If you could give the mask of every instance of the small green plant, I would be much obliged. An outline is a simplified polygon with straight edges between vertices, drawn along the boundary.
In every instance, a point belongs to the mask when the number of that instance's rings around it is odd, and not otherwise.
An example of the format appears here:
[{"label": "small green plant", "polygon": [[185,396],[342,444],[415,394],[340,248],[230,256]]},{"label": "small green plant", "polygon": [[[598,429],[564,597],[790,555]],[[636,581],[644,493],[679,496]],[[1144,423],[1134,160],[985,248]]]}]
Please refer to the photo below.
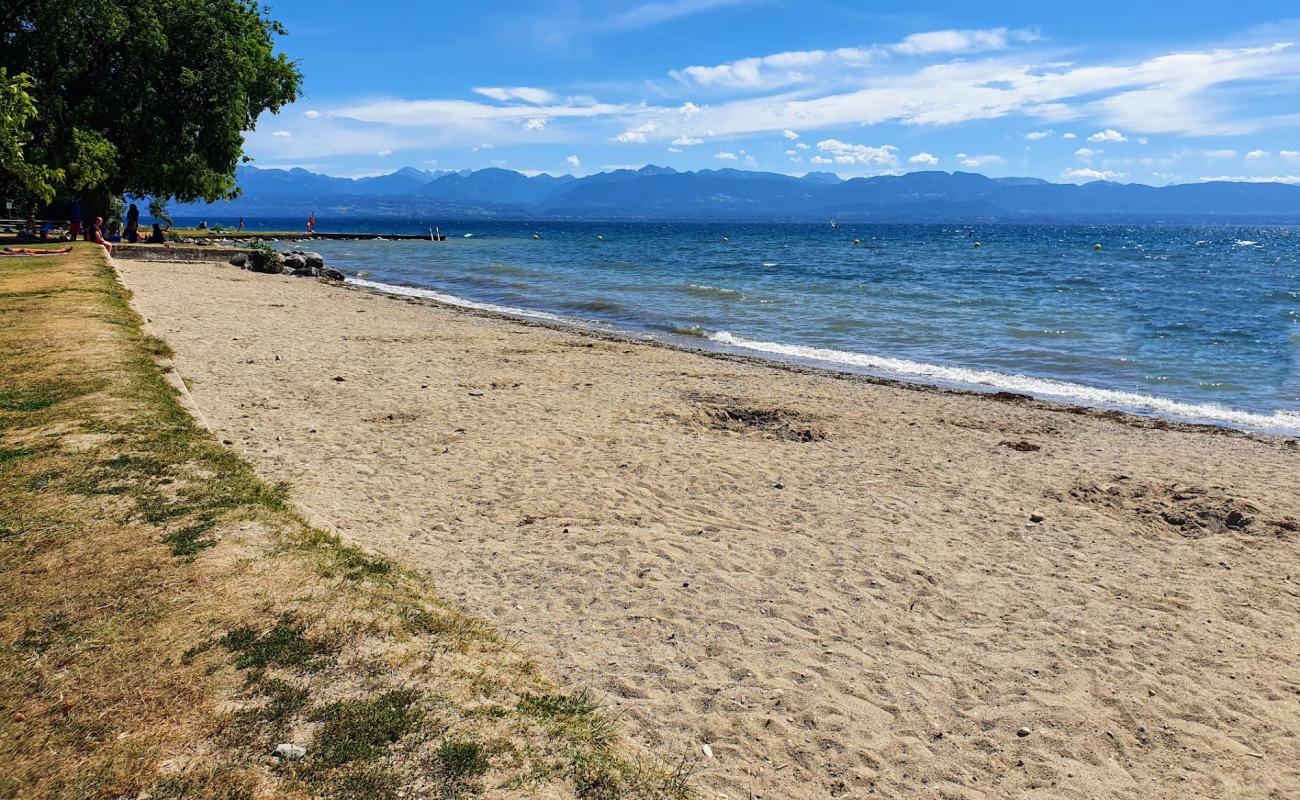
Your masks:
[{"label": "small green plant", "polygon": [[321,766],[334,767],[357,761],[371,761],[378,757],[387,746],[398,741],[420,718],[420,712],[414,705],[417,695],[411,690],[392,690],[369,700],[342,701],[330,704],[317,710],[312,719],[323,724],[317,737],[315,762]]},{"label": "small green plant", "polygon": [[332,649],[327,643],[304,636],[305,626],[291,614],[285,613],[270,630],[262,633],[249,626],[242,626],[227,633],[217,643],[235,655],[233,663],[237,669],[264,669],[272,666],[311,671],[318,670],[324,666],[323,659]]}]

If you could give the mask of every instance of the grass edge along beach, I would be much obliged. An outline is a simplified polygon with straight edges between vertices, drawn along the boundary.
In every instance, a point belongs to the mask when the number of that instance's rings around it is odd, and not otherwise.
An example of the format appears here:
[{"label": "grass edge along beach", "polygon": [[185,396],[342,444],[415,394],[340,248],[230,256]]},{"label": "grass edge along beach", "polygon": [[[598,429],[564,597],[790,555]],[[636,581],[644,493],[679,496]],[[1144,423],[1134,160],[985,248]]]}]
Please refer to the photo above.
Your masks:
[{"label": "grass edge along beach", "polygon": [[84,244],[58,259],[7,257],[0,264],[0,577],[0,795],[16,797],[217,797],[308,796],[395,797],[399,785],[442,797],[467,796],[488,786],[507,796],[692,797],[686,759],[670,764],[632,750],[591,694],[556,687],[526,655],[486,625],[443,602],[421,577],[312,526],[285,500],[285,487],[269,485],[189,415],[169,377],[169,346],[148,333],[100,248]]}]

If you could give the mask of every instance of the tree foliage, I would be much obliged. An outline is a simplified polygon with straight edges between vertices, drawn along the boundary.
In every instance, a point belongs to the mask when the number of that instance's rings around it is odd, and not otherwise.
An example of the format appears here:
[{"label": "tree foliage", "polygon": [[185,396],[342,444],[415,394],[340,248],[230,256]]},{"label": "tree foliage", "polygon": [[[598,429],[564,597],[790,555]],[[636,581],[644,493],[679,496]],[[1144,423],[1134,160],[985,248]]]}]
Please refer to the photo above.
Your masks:
[{"label": "tree foliage", "polygon": [[38,113],[28,119],[24,156],[27,164],[41,164],[63,171],[54,188],[69,194],[145,196],[210,201],[237,196],[234,173],[242,157],[243,138],[264,111],[276,111],[296,99],[302,76],[285,54],[275,52],[275,40],[286,33],[263,6],[244,0],[6,0],[0,7],[0,67],[30,76],[25,90]]},{"label": "tree foliage", "polygon": [[37,118],[36,106],[30,95],[31,79],[25,74],[9,75],[6,68],[0,66],[0,172],[31,194],[46,203],[53,198],[55,190],[54,184],[63,180],[63,172],[45,168],[29,162],[25,157],[24,150],[32,137],[27,127]]}]

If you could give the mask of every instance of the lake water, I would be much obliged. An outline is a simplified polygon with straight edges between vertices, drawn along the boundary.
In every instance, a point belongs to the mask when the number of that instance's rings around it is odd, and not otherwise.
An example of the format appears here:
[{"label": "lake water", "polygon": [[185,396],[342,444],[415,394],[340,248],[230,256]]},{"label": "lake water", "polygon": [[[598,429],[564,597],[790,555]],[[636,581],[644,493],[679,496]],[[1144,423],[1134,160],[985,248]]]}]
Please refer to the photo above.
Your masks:
[{"label": "lake water", "polygon": [[[1015,392],[1142,413],[1282,432],[1300,432],[1300,229],[1292,227],[985,225],[769,225],[538,223],[461,223],[442,226],[450,241],[318,241],[298,246],[321,252],[329,264],[362,283],[520,314],[908,380]],[[319,230],[423,232],[425,223],[321,222]],[[301,221],[250,220],[250,228],[301,227]]]}]

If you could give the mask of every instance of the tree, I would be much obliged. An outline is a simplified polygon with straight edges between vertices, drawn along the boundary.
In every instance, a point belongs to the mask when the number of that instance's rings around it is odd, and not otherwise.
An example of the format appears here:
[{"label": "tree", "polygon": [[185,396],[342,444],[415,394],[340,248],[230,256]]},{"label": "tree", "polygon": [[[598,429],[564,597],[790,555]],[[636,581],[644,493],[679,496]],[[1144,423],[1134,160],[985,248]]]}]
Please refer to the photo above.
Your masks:
[{"label": "tree", "polygon": [[295,64],[275,49],[275,40],[286,33],[263,6],[245,0],[7,0],[0,9],[0,67],[30,76],[26,90],[39,113],[27,124],[26,161],[63,171],[53,187],[64,195],[83,195],[87,212],[102,211],[110,195],[214,201],[238,196],[234,173],[241,160],[244,133],[254,128],[261,113],[275,111],[296,99],[302,78]]},{"label": "tree", "polygon": [[37,116],[36,107],[28,91],[31,86],[30,76],[20,73],[10,78],[5,68],[0,67],[0,172],[5,173],[10,181],[15,182],[29,193],[44,202],[49,202],[54,196],[54,183],[62,181],[63,175],[61,171],[49,169],[29,162],[24,156],[24,148],[31,139],[28,126]]}]

